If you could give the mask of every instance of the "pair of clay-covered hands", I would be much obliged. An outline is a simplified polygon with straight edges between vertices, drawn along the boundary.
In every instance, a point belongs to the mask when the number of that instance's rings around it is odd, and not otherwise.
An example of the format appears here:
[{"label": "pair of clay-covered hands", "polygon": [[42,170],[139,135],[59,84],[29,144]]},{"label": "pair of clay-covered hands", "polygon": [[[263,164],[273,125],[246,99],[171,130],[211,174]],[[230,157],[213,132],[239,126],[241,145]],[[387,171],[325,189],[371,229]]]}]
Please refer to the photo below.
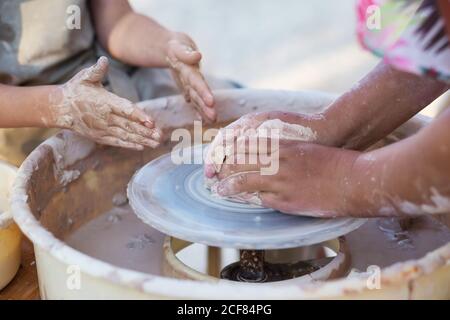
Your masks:
[{"label": "pair of clay-covered hands", "polygon": [[[52,121],[59,127],[73,130],[79,134],[101,144],[141,150],[146,146],[155,147],[160,143],[162,134],[150,116],[146,114],[130,101],[107,91],[103,86],[102,82],[108,70],[108,61],[107,57],[101,57],[95,65],[82,70],[66,83],[58,88],[50,97]],[[209,87],[200,71],[199,65],[202,57],[195,44],[187,35],[180,34],[177,38],[169,41],[165,57],[174,79],[185,98],[187,102],[191,102],[199,114],[207,121],[215,121],[216,116],[213,97]]]}]

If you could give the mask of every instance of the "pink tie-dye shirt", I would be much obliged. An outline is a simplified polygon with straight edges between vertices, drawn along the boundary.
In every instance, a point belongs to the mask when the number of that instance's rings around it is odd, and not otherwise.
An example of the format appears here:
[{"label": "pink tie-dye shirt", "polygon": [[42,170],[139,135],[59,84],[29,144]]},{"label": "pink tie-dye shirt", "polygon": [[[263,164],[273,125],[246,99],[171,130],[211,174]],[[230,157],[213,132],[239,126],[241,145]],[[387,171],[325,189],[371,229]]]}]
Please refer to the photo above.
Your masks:
[{"label": "pink tie-dye shirt", "polygon": [[450,49],[449,38],[446,33],[444,21],[438,10],[434,0],[358,0],[357,5],[357,32],[358,38],[363,47],[371,51],[378,56],[383,58],[385,62],[400,70],[417,74],[429,76],[445,82],[450,83]]}]

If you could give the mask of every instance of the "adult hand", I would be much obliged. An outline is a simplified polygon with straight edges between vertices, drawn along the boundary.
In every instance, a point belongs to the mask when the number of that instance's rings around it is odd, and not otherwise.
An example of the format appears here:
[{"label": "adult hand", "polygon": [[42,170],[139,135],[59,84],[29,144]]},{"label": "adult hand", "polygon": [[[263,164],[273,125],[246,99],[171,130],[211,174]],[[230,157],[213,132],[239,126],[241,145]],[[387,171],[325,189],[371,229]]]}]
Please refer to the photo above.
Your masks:
[{"label": "adult hand", "polygon": [[305,127],[311,128],[314,133],[318,133],[312,141],[319,143],[326,138],[327,134],[326,121],[319,115],[305,115],[298,113],[275,111],[254,113],[243,116],[223,129],[221,129],[210,145],[207,152],[205,160],[204,173],[207,179],[212,179],[220,170],[221,165],[230,149],[237,144],[237,140],[247,134],[245,133],[256,129],[267,120],[279,119],[287,123],[301,125]]},{"label": "adult hand", "polygon": [[[278,170],[274,175],[261,175],[261,170],[264,166],[260,163],[254,164],[224,164],[218,176],[219,182],[217,189],[218,195],[226,197],[245,193],[249,194],[256,193],[260,199],[263,206],[273,208],[286,213],[320,217],[327,217],[344,216],[349,214],[347,207],[350,201],[349,188],[353,164],[357,159],[360,153],[355,151],[327,147],[309,143],[295,141],[279,140],[279,148],[271,151],[274,161],[279,161]],[[249,149],[247,148],[245,157],[248,157]],[[276,151],[280,155],[274,157]],[[234,155],[238,158],[243,155]]]}]

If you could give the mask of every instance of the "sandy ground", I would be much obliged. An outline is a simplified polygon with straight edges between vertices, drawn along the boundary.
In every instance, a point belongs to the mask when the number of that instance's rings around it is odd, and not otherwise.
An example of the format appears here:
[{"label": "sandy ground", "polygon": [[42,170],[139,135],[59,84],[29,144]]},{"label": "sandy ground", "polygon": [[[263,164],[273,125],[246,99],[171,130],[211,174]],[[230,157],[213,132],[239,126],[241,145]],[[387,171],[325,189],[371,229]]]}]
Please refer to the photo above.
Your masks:
[{"label": "sandy ground", "polygon": [[[324,1],[292,0],[275,1],[271,0],[229,0],[225,1],[199,0],[154,0],[150,1],[132,0],[132,5],[139,11],[155,18],[163,24],[175,30],[184,31],[194,38],[204,55],[203,67],[206,72],[219,76],[237,80],[246,86],[255,88],[308,89],[342,93],[363,76],[377,63],[378,59],[360,48],[355,37],[355,0]],[[434,115],[433,109],[425,112]]]}]

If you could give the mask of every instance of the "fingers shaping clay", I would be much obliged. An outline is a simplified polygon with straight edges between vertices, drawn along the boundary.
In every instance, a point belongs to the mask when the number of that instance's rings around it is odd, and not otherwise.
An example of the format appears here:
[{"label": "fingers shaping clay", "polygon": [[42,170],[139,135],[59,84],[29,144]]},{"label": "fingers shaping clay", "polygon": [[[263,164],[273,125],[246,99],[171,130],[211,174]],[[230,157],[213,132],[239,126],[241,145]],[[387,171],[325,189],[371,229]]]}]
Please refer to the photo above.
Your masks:
[{"label": "fingers shaping clay", "polygon": [[[219,199],[211,196],[209,191],[203,187],[203,167],[201,163],[192,163],[175,164],[169,153],[151,161],[139,170],[133,177],[128,186],[127,193],[130,204],[137,216],[144,222],[152,226],[161,232],[184,240],[219,247],[247,249],[271,249],[297,247],[322,242],[347,233],[362,225],[366,220],[349,218],[321,219],[284,214],[272,209]],[[195,159],[201,159],[204,149],[203,144],[182,150]]]},{"label": "fingers shaping clay", "polygon": [[[240,129],[231,136],[227,137],[226,133],[215,139],[222,139],[225,134],[225,143],[218,143],[220,150],[213,150],[214,155],[211,160],[213,161],[216,174],[213,178],[205,177],[205,185],[210,189],[213,196],[226,199],[233,201],[237,201],[261,206],[262,203],[258,193],[240,193],[227,197],[221,197],[218,193],[218,189],[219,181],[217,177],[221,170],[224,164],[231,164],[235,162],[233,158],[236,153],[234,149],[234,140],[236,137],[238,151],[242,143],[245,143],[246,140],[253,141],[253,143],[258,143],[259,139],[270,138],[273,140],[277,138],[279,142],[283,140],[300,141],[314,141],[317,137],[316,133],[311,128],[296,124],[288,123],[276,118],[262,122],[256,129]],[[224,181],[229,180],[252,172],[247,171],[230,175]],[[259,151],[255,145],[255,150]]]}]

